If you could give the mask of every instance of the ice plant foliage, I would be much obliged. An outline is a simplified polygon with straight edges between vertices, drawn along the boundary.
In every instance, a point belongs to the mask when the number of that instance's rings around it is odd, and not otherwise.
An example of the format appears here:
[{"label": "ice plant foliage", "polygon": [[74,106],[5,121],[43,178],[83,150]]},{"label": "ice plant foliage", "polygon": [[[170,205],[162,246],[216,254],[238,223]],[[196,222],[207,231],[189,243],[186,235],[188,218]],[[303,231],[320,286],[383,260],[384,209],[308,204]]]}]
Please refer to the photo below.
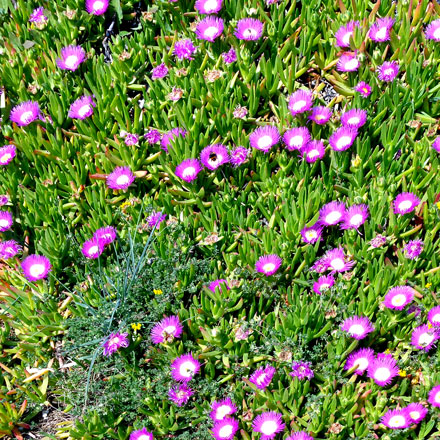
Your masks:
[{"label": "ice plant foliage", "polygon": [[161,321],[154,326],[151,332],[151,338],[153,343],[156,344],[168,342],[172,342],[175,338],[179,338],[183,331],[183,327],[179,320],[178,316],[171,316],[161,320]]}]

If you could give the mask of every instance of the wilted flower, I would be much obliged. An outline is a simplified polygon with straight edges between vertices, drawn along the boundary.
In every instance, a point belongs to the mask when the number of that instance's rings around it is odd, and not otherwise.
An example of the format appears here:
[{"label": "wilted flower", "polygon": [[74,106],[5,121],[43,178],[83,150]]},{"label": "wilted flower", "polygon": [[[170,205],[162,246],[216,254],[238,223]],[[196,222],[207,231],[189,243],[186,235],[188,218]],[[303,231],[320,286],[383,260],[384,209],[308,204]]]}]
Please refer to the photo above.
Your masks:
[{"label": "wilted flower", "polygon": [[161,136],[158,130],[152,129],[153,130],[149,130],[144,136],[144,137],[149,144],[153,144],[157,143],[161,140]]},{"label": "wilted flower", "polygon": [[9,240],[5,241],[0,241],[0,258],[3,259],[8,259],[13,257],[17,255],[22,249],[20,245],[14,240]]},{"label": "wilted flower", "polygon": [[48,17],[44,15],[44,7],[39,7],[35,9],[34,9],[30,16],[29,21],[30,22],[35,24],[40,29],[47,23],[48,19]]},{"label": "wilted flower", "polygon": [[187,403],[189,399],[194,393],[186,384],[178,384],[170,389],[168,395],[170,400],[175,403],[178,407],[180,407]]},{"label": "wilted flower", "polygon": [[378,234],[370,241],[370,245],[374,248],[377,248],[382,246],[386,243],[387,239],[386,237],[380,234]]},{"label": "wilted flower", "polygon": [[149,216],[147,218],[148,226],[152,228],[154,227],[159,228],[160,223],[166,219],[166,214],[162,214],[162,212],[153,210]]},{"label": "wilted flower", "polygon": [[233,116],[236,118],[240,119],[244,119],[246,116],[248,112],[247,108],[243,106],[238,105],[233,112]]},{"label": "wilted flower", "polygon": [[182,89],[177,87],[173,87],[171,92],[167,95],[167,98],[172,101],[178,101],[183,95],[183,91]]},{"label": "wilted flower", "polygon": [[404,256],[409,259],[411,259],[411,260],[416,258],[420,255],[424,248],[424,244],[422,240],[411,240],[405,245],[404,250]]},{"label": "wilted flower", "polygon": [[237,56],[235,51],[234,48],[230,47],[232,48],[227,52],[222,53],[223,60],[226,64],[230,64],[236,61],[237,60]]},{"label": "wilted flower", "polygon": [[152,69],[152,79],[154,80],[158,79],[163,78],[168,74],[168,69],[164,63],[162,63],[156,67]]},{"label": "wilted flower", "polygon": [[242,146],[239,146],[234,149],[230,151],[229,155],[230,159],[230,163],[235,167],[237,167],[241,165],[241,164],[245,162],[249,154],[249,150]]},{"label": "wilted flower", "polygon": [[172,129],[163,135],[161,142],[161,147],[164,151],[168,152],[168,148],[173,145],[170,143],[173,141],[179,136],[185,137],[187,133],[186,130],[178,127]]},{"label": "wilted flower", "polygon": [[296,377],[300,380],[304,380],[305,379],[309,380],[313,378],[314,377],[314,373],[309,362],[295,361],[294,361],[292,365],[292,372],[288,374],[292,377]]},{"label": "wilted flower", "polygon": [[127,133],[127,134],[124,139],[125,145],[130,146],[136,145],[138,142],[139,138],[137,134]]}]

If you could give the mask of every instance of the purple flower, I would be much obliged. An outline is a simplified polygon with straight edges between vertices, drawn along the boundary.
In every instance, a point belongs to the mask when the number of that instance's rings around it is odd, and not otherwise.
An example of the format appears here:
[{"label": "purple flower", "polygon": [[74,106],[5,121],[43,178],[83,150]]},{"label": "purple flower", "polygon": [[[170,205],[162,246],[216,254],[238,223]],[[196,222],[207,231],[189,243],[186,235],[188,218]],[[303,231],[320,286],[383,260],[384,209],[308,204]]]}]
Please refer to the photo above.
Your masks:
[{"label": "purple flower", "polygon": [[249,150],[242,146],[238,146],[229,153],[230,161],[230,163],[234,166],[232,167],[237,167],[244,163],[246,160],[249,154]]},{"label": "purple flower", "polygon": [[[216,280],[211,282],[208,287],[211,291],[215,293],[217,287],[221,285],[222,284],[224,284],[226,289],[229,290],[230,290],[230,288],[227,282],[227,280],[223,279],[218,279]],[[220,290],[221,292],[221,289]]]},{"label": "purple flower", "polygon": [[341,115],[341,122],[343,126],[356,130],[365,124],[367,119],[367,111],[360,109],[351,109]]},{"label": "purple flower", "polygon": [[116,238],[117,233],[115,228],[111,226],[108,226],[97,229],[92,237],[100,241],[104,246],[109,244],[113,242]]},{"label": "purple flower", "polygon": [[290,129],[285,132],[283,136],[283,140],[286,145],[286,148],[290,151],[298,150],[302,150],[308,143],[311,139],[310,133],[307,127],[296,127]]},{"label": "purple flower", "polygon": [[352,269],[352,268],[355,263],[354,261],[348,261],[344,253],[343,249],[339,247],[331,250],[327,251],[323,258],[323,262],[327,267],[327,268],[332,270],[332,272],[344,272]]},{"label": "purple flower", "polygon": [[358,133],[357,130],[348,127],[342,126],[335,131],[329,138],[329,144],[333,150],[339,152],[344,151],[351,147],[355,140]]},{"label": "purple flower", "polygon": [[263,390],[271,383],[273,377],[276,372],[276,370],[273,366],[267,365],[263,369],[263,367],[258,368],[249,378],[249,381],[255,385],[258,389]]},{"label": "purple flower", "polygon": [[355,86],[354,90],[359,93],[365,98],[366,98],[371,94],[371,90],[372,90],[370,85],[363,81],[361,81]]},{"label": "purple flower", "polygon": [[78,119],[83,120],[92,115],[93,113],[93,109],[96,105],[93,100],[91,96],[83,96],[76,100],[71,104],[68,116],[73,119]]},{"label": "purple flower", "polygon": [[95,259],[99,257],[102,253],[104,249],[104,245],[98,238],[94,237],[93,238],[86,241],[84,243],[82,247],[82,252],[85,257],[89,259]]},{"label": "purple flower", "polygon": [[16,155],[16,149],[15,145],[6,145],[0,148],[0,165],[3,166],[8,165],[13,159]]},{"label": "purple flower", "polygon": [[393,18],[389,17],[379,18],[370,28],[369,32],[369,36],[373,41],[378,42],[384,42],[390,40],[390,32],[393,25],[395,21]]},{"label": "purple flower", "polygon": [[292,370],[293,371],[288,374],[292,377],[296,377],[300,380],[304,380],[305,379],[310,380],[314,377],[314,373],[312,369],[311,368],[311,363],[307,362],[298,361],[294,361],[292,364]]},{"label": "purple flower", "polygon": [[227,416],[234,414],[237,410],[237,408],[230,398],[226,398],[217,402],[218,401],[214,401],[211,406],[210,416],[213,421],[217,421],[222,420]]},{"label": "purple flower", "polygon": [[0,258],[3,259],[8,259],[13,257],[17,255],[22,249],[20,245],[14,240],[8,240],[6,241],[1,241],[0,244]]},{"label": "purple flower", "polygon": [[319,220],[322,225],[330,226],[335,225],[343,220],[346,213],[345,204],[341,202],[334,201],[324,205],[319,212]]},{"label": "purple flower", "polygon": [[388,410],[386,414],[381,418],[381,422],[387,427],[393,429],[404,429],[409,427],[411,423],[411,420],[406,409],[399,410]]},{"label": "purple flower", "polygon": [[135,177],[129,167],[116,167],[112,173],[107,176],[106,183],[109,188],[117,190],[122,189],[126,189],[132,184],[135,179]]},{"label": "purple flower", "polygon": [[10,120],[15,123],[19,126],[26,126],[40,117],[40,110],[38,102],[26,101],[16,106],[11,110],[10,115]]},{"label": "purple flower", "polygon": [[327,260],[324,258],[320,258],[322,259],[318,259],[315,263],[310,269],[318,273],[322,273],[326,271],[328,268]]},{"label": "purple flower", "polygon": [[[432,148],[436,151],[440,153],[440,137],[437,137],[432,144]],[[439,20],[440,22],[440,19]]]},{"label": "purple flower", "polygon": [[227,52],[222,53],[223,60],[226,64],[230,64],[236,61],[237,60],[237,56],[235,51],[234,48],[230,47],[232,48]]},{"label": "purple flower", "polygon": [[415,328],[412,333],[411,340],[412,345],[416,348],[421,350],[428,351],[434,346],[436,342],[440,337],[438,330],[435,328],[431,328],[430,325],[425,324]]},{"label": "purple flower", "polygon": [[183,161],[176,167],[175,172],[176,176],[189,183],[195,180],[202,169],[200,162],[196,159],[191,158]]},{"label": "purple flower", "polygon": [[243,119],[245,118],[248,113],[248,111],[246,107],[238,105],[234,110],[233,113],[234,118]]},{"label": "purple flower", "polygon": [[103,353],[104,356],[110,356],[117,351],[120,347],[125,347],[125,348],[129,346],[128,333],[121,333],[117,332],[115,333],[111,333],[104,343],[102,348],[104,348]]},{"label": "purple flower", "polygon": [[373,379],[376,384],[380,386],[385,386],[389,385],[392,381],[394,377],[398,376],[399,369],[394,358],[390,355],[378,354],[376,358],[370,362],[367,370],[367,374],[369,378]]},{"label": "purple flower", "polygon": [[374,359],[374,351],[370,348],[364,348],[350,354],[347,359],[344,369],[349,370],[356,367],[354,373],[358,375],[362,375],[368,368],[370,364]]},{"label": "purple flower", "polygon": [[265,153],[269,152],[272,147],[278,143],[280,139],[280,135],[278,129],[273,126],[262,126],[255,129],[249,138],[250,144],[253,148],[257,149]]},{"label": "purple flower", "polygon": [[162,212],[160,211],[152,211],[152,212],[147,218],[148,226],[152,228],[155,227],[159,228],[160,223],[165,220],[166,216],[166,214],[162,214]]},{"label": "purple flower", "polygon": [[217,440],[233,440],[235,434],[238,430],[239,426],[239,422],[236,419],[228,417],[218,421],[215,421],[212,432],[213,437]]},{"label": "purple flower", "polygon": [[436,407],[440,407],[440,385],[435,385],[430,391],[428,397],[428,401],[432,406]]},{"label": "purple flower", "polygon": [[169,399],[179,407],[183,406],[185,404],[189,401],[189,398],[195,393],[185,384],[180,384],[176,385],[170,389],[168,395]]},{"label": "purple flower", "polygon": [[312,226],[303,228],[300,232],[302,237],[302,239],[305,243],[309,243],[311,244],[315,243],[319,240],[321,239],[322,230],[323,228],[321,224],[320,223],[316,223]]},{"label": "purple flower", "polygon": [[319,125],[323,125],[327,123],[330,118],[332,114],[332,110],[327,107],[323,106],[316,106],[312,108],[312,112],[310,116],[309,114],[309,119]]},{"label": "purple flower", "polygon": [[384,301],[384,305],[388,308],[398,310],[403,310],[413,299],[414,295],[414,291],[411,287],[407,286],[397,286],[392,288],[391,288],[385,296]]},{"label": "purple flower", "polygon": [[387,239],[386,237],[380,234],[378,234],[370,241],[370,245],[374,248],[377,248],[382,246],[386,243]]},{"label": "purple flower", "polygon": [[30,16],[29,21],[29,22],[34,23],[38,25],[41,25],[46,23],[48,19],[48,17],[44,15],[44,7],[39,7],[35,9],[34,9]]},{"label": "purple flower", "polygon": [[[109,0],[86,0],[86,4],[85,4],[87,12],[90,14],[97,15],[101,15],[105,13],[109,5]],[[144,440],[148,440],[146,439],[141,439]],[[152,439],[147,439],[150,440]]]},{"label": "purple flower", "polygon": [[428,314],[427,316],[428,320],[431,324],[432,325],[437,327],[440,326],[440,305],[438,306],[436,306],[429,310]]},{"label": "purple flower", "polygon": [[11,213],[7,211],[0,211],[0,232],[3,232],[10,229],[13,223],[13,218]]},{"label": "purple flower", "polygon": [[377,69],[378,76],[379,80],[387,82],[390,82],[394,80],[397,75],[399,70],[399,66],[397,62],[393,61],[391,62],[385,62],[380,66]]},{"label": "purple flower", "polygon": [[8,195],[0,195],[0,206],[3,206],[7,204],[9,200],[9,199]]},{"label": "purple flower", "polygon": [[221,35],[224,29],[224,21],[220,18],[212,16],[208,16],[199,22],[197,25],[195,32],[198,39],[205,40],[212,42]]},{"label": "purple flower", "polygon": [[139,138],[137,134],[128,133],[125,137],[124,141],[126,146],[132,146],[137,144],[139,140]]},{"label": "purple flower", "polygon": [[144,136],[144,137],[149,144],[153,144],[157,143],[161,140],[161,136],[158,130],[152,129],[153,130],[149,130]]},{"label": "purple flower", "polygon": [[440,19],[437,19],[433,21],[427,26],[425,33],[425,38],[433,40],[437,42],[440,42]]},{"label": "purple flower", "polygon": [[313,102],[312,91],[300,89],[295,92],[288,97],[288,108],[293,116],[308,111],[312,108]]},{"label": "purple flower", "polygon": [[185,354],[177,358],[172,362],[171,367],[172,372],[171,373],[174,380],[183,382],[187,382],[191,380],[200,370],[200,363],[190,354]]},{"label": "purple flower", "polygon": [[360,65],[360,63],[356,55],[354,55],[349,53],[345,53],[343,54],[342,54],[337,63],[337,70],[341,71],[342,72],[352,72],[357,71]]},{"label": "purple flower", "polygon": [[86,56],[86,52],[79,46],[75,46],[71,45],[66,47],[61,50],[61,58],[57,58],[56,62],[59,68],[63,70],[69,70],[73,71],[77,70],[80,64],[84,61]]},{"label": "purple flower", "polygon": [[413,423],[417,424],[423,420],[426,416],[428,412],[427,408],[425,408],[422,404],[414,402],[415,403],[410,403],[405,409],[407,412],[412,422]]},{"label": "purple flower", "polygon": [[263,23],[257,19],[249,18],[245,18],[238,21],[235,29],[234,34],[237,39],[250,41],[251,40],[257,40],[261,38],[263,31]]},{"label": "purple flower", "polygon": [[176,338],[180,337],[183,331],[183,327],[179,320],[178,316],[171,316],[163,319],[158,323],[154,326],[151,332],[151,338],[153,343],[156,344],[167,342],[172,342]]},{"label": "purple flower", "polygon": [[304,431],[299,431],[286,438],[286,440],[314,440],[313,438]]},{"label": "purple flower", "polygon": [[344,26],[341,26],[335,34],[336,42],[336,44],[340,47],[349,47],[350,45],[350,37],[353,35],[355,27],[359,27],[359,22],[351,21]]},{"label": "purple flower", "polygon": [[407,258],[412,260],[416,258],[420,255],[424,248],[424,244],[422,240],[411,240],[405,245],[404,250],[404,256]]},{"label": "purple flower", "polygon": [[161,142],[161,147],[164,151],[168,152],[168,148],[172,146],[172,142],[179,136],[185,137],[187,133],[186,130],[178,127],[177,127],[170,130],[166,133],[163,136]]},{"label": "purple flower", "polygon": [[319,277],[318,281],[316,281],[313,285],[313,291],[318,294],[320,295],[324,292],[329,289],[335,284],[335,280],[333,276],[331,275],[327,275],[329,276],[323,276]]},{"label": "purple flower", "polygon": [[283,431],[285,429],[285,425],[282,421],[282,415],[276,412],[271,411],[265,412],[255,418],[252,425],[253,432],[261,433],[263,435],[259,438],[262,440],[270,440],[275,438],[276,434]]},{"label": "purple flower", "polygon": [[33,254],[25,258],[21,263],[21,267],[27,280],[32,281],[37,281],[46,278],[52,268],[50,262],[50,261],[47,257]]},{"label": "purple flower", "polygon": [[190,60],[194,60],[192,56],[196,50],[196,48],[193,44],[193,42],[189,39],[183,39],[185,40],[180,40],[175,43],[174,49],[174,53],[180,61],[181,60],[186,59]]},{"label": "purple flower", "polygon": [[277,272],[282,263],[282,259],[278,255],[274,254],[269,254],[271,255],[266,255],[262,256],[258,259],[256,263],[255,268],[257,272],[262,273],[267,276],[270,276]]},{"label": "purple flower", "polygon": [[309,163],[313,163],[317,161],[318,159],[322,159],[324,157],[325,153],[325,148],[323,142],[319,140],[313,140],[308,142],[304,149],[302,150],[302,154],[305,155],[306,161]]},{"label": "purple flower", "polygon": [[394,213],[403,215],[413,211],[420,203],[420,199],[412,193],[408,192],[403,192],[396,197],[393,203],[394,207]]},{"label": "purple flower", "polygon": [[343,218],[343,222],[340,229],[357,229],[363,224],[364,224],[369,215],[368,208],[365,204],[358,205],[354,205],[348,208],[345,213]]},{"label": "purple flower", "polygon": [[152,69],[152,79],[154,80],[158,79],[163,78],[168,74],[168,69],[164,63],[162,63],[156,67]]},{"label": "purple flower", "polygon": [[341,326],[341,330],[346,331],[349,335],[355,339],[359,340],[363,339],[370,333],[375,330],[368,317],[366,317],[355,316],[345,319]]},{"label": "purple flower", "polygon": [[229,162],[229,157],[227,148],[221,144],[214,144],[206,147],[202,150],[200,156],[200,160],[204,166],[210,170],[215,170],[224,164]]},{"label": "purple flower", "polygon": [[197,0],[195,4],[195,7],[197,11],[201,14],[214,14],[218,13],[221,9],[223,0]]}]

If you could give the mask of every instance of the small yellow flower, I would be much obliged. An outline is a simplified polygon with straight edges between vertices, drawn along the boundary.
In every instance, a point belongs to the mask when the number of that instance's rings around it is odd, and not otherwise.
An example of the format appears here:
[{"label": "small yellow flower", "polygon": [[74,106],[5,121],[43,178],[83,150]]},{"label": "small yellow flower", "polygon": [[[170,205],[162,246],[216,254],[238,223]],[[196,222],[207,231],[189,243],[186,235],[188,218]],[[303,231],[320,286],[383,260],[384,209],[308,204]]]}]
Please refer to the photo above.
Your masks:
[{"label": "small yellow flower", "polygon": [[399,370],[398,374],[400,375],[398,376],[404,377],[408,376],[407,375],[406,371],[404,370]]},{"label": "small yellow flower", "polygon": [[432,285],[432,283],[428,283],[424,286],[427,288],[430,288]]},{"label": "small yellow flower", "polygon": [[440,211],[440,202],[438,202],[437,201],[436,206]]},{"label": "small yellow flower", "polygon": [[135,331],[140,330],[142,325],[140,324],[142,323],[135,323],[131,324],[132,329]]},{"label": "small yellow flower", "polygon": [[125,201],[125,202],[121,204],[121,209],[123,209],[129,206],[131,206],[131,203],[127,201]]},{"label": "small yellow flower", "polygon": [[361,166],[362,161],[359,155],[357,155],[352,161],[352,167],[357,168],[360,164]]},{"label": "small yellow flower", "polygon": [[154,289],[153,292],[155,295],[159,295],[163,294],[163,291],[160,289]]}]

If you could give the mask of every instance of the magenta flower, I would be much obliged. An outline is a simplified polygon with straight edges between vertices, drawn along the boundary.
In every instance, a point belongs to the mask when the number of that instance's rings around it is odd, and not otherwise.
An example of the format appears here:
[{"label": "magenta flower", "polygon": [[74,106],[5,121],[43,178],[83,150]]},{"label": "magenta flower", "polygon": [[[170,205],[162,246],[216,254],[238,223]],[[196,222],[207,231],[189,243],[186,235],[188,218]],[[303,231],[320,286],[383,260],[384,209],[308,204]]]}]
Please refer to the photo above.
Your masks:
[{"label": "magenta flower", "polygon": [[341,202],[334,201],[324,205],[319,212],[319,220],[322,225],[329,226],[335,225],[343,220],[346,213],[345,204]]},{"label": "magenta flower", "polygon": [[416,258],[420,255],[424,248],[424,244],[422,240],[411,240],[405,245],[404,250],[404,256],[409,259],[411,259],[411,260]]},{"label": "magenta flower", "polygon": [[152,69],[152,79],[154,80],[164,78],[168,73],[168,69],[164,63],[162,63],[156,67]]},{"label": "magenta flower", "polygon": [[335,34],[336,42],[337,46],[342,47],[349,47],[350,45],[350,39],[354,32],[355,27],[359,27],[359,22],[351,21],[344,26],[341,26]]},{"label": "magenta flower", "polygon": [[433,21],[427,26],[425,33],[425,38],[433,40],[437,42],[440,42],[440,19],[437,19]]},{"label": "magenta flower", "polygon": [[149,216],[147,218],[148,226],[152,228],[154,227],[159,228],[160,224],[160,223],[166,219],[166,214],[162,214],[162,212],[153,210]]},{"label": "magenta flower", "polygon": [[306,161],[309,163],[313,163],[317,161],[318,159],[322,159],[324,157],[325,153],[325,148],[323,142],[319,140],[312,140],[307,143],[307,144],[303,150],[302,149],[302,154],[305,155]]},{"label": "magenta flower", "polygon": [[25,258],[21,263],[21,267],[27,280],[32,281],[37,281],[46,278],[52,268],[50,262],[50,261],[47,257],[33,254]]},{"label": "magenta flower", "polygon": [[111,333],[104,343],[102,348],[104,348],[103,353],[104,356],[110,356],[117,351],[120,347],[125,347],[125,348],[129,346],[128,333],[121,333],[117,332],[115,333]]},{"label": "magenta flower", "polygon": [[10,115],[10,120],[15,123],[19,126],[26,126],[37,119],[41,116],[40,110],[38,102],[26,101],[16,106],[11,110]]},{"label": "magenta flower", "polygon": [[343,272],[351,270],[355,263],[354,261],[349,261],[345,255],[343,249],[339,247],[331,250],[327,251],[323,258],[323,261],[332,272]]},{"label": "magenta flower", "polygon": [[329,138],[329,144],[333,150],[339,152],[344,151],[351,147],[355,140],[358,134],[357,130],[348,127],[342,126],[335,131]]},{"label": "magenta flower", "polygon": [[137,134],[129,133],[125,135],[124,142],[127,147],[128,146],[132,146],[137,144],[139,140],[139,138]]},{"label": "magenta flower", "polygon": [[144,137],[149,144],[154,144],[158,143],[161,139],[161,136],[158,130],[152,129],[153,130],[149,130],[144,136]]},{"label": "magenta flower", "polygon": [[258,389],[263,390],[271,383],[272,379],[276,372],[276,369],[270,365],[266,365],[263,369],[263,367],[258,368],[249,378],[249,381],[255,385]]},{"label": "magenta flower", "polygon": [[411,419],[406,409],[399,410],[388,410],[386,414],[381,418],[381,422],[387,427],[393,429],[404,429],[409,427],[411,423]]},{"label": "magenta flower", "polygon": [[132,184],[135,179],[135,175],[131,171],[129,167],[116,167],[113,172],[108,175],[106,181],[108,187],[115,190],[126,189]]},{"label": "magenta flower", "polygon": [[374,351],[370,348],[364,348],[350,354],[347,359],[346,363],[344,367],[345,370],[349,370],[356,367],[354,374],[361,375],[366,371],[371,363],[374,359]]},{"label": "magenta flower", "polygon": [[46,23],[48,21],[48,17],[44,15],[44,7],[39,7],[35,9],[34,9],[30,16],[29,21],[29,22],[34,23],[38,25],[42,25]]},{"label": "magenta flower", "polygon": [[84,243],[82,247],[82,252],[85,257],[89,259],[95,259],[99,257],[102,253],[104,250],[104,245],[98,238],[94,237],[93,238],[86,241]]},{"label": "magenta flower", "polygon": [[322,230],[323,228],[321,224],[317,223],[312,226],[303,228],[300,232],[302,237],[302,239],[305,243],[309,243],[311,244],[315,243],[319,240],[321,239]]},{"label": "magenta flower", "polygon": [[213,421],[217,421],[222,420],[227,416],[234,414],[237,410],[237,408],[230,398],[226,398],[219,401],[214,401],[211,406],[210,416]]},{"label": "magenta flower", "polygon": [[15,145],[6,145],[0,148],[0,165],[3,166],[8,165],[13,159],[16,155],[16,149]]},{"label": "magenta flower", "polygon": [[302,150],[307,144],[311,139],[310,133],[307,127],[296,127],[290,129],[285,132],[283,136],[283,140],[286,145],[286,148],[290,151],[298,150]]},{"label": "magenta flower", "polygon": [[201,14],[214,14],[218,13],[221,9],[223,0],[197,0],[195,4],[195,7],[197,11]]},{"label": "magenta flower", "polygon": [[61,50],[61,58],[57,58],[56,62],[59,68],[63,70],[69,70],[73,71],[77,70],[80,64],[84,61],[86,56],[86,52],[79,46],[75,46],[71,45],[66,47]]},{"label": "magenta flower", "polygon": [[314,440],[313,438],[304,431],[299,431],[286,438],[286,440]]},{"label": "magenta flower", "polygon": [[198,39],[205,40],[212,42],[221,35],[224,29],[224,21],[220,18],[212,16],[208,16],[199,22],[197,25],[195,32]]},{"label": "magenta flower", "polygon": [[250,41],[251,40],[257,40],[261,38],[263,31],[263,23],[257,19],[249,18],[245,18],[238,21],[235,29],[234,34],[237,39]]},{"label": "magenta flower", "polygon": [[318,281],[316,281],[313,285],[313,291],[318,294],[320,295],[329,289],[335,284],[335,280],[333,276],[331,275],[327,275],[329,276],[323,276],[319,277]]},{"label": "magenta flower", "polygon": [[249,137],[250,145],[254,148],[264,152],[265,153],[269,152],[272,147],[278,143],[280,139],[280,135],[278,129],[273,126],[262,126],[254,130]]},{"label": "magenta flower", "polygon": [[260,257],[257,261],[255,266],[255,270],[260,273],[262,273],[267,276],[270,276],[276,273],[282,263],[282,259],[278,255],[274,254],[266,255]]},{"label": "magenta flower", "polygon": [[92,237],[100,241],[104,246],[109,244],[113,242],[116,238],[117,233],[115,228],[111,226],[108,226],[97,229]]},{"label": "magenta flower", "polygon": [[231,46],[231,49],[227,52],[222,53],[223,60],[226,64],[230,64],[236,61],[237,59],[236,51]]},{"label": "magenta flower", "polygon": [[171,316],[163,319],[158,323],[154,326],[151,332],[151,338],[153,343],[156,344],[167,342],[172,342],[175,338],[179,338],[183,331],[183,327],[179,320],[178,316]]},{"label": "magenta flower", "polygon": [[285,429],[285,425],[282,421],[282,415],[276,412],[270,411],[269,412],[265,412],[255,418],[252,424],[252,428],[254,432],[260,433],[263,435],[259,438],[262,440],[270,440],[275,438],[276,434],[283,431]]},{"label": "magenta flower", "polygon": [[437,137],[432,144],[432,147],[435,151],[440,153],[440,137]]},{"label": "magenta flower", "polygon": [[78,119],[83,120],[92,115],[93,113],[93,109],[96,105],[93,100],[91,96],[83,96],[72,103],[69,111],[68,116],[73,119]]},{"label": "magenta flower", "polygon": [[320,258],[322,259],[318,259],[315,263],[310,269],[318,273],[322,273],[326,271],[328,268],[327,260],[324,258]]},{"label": "magenta flower", "polygon": [[300,362],[294,361],[292,364],[292,370],[293,371],[288,374],[292,377],[296,377],[300,380],[304,380],[305,379],[310,380],[314,377],[314,373],[312,369],[311,368],[311,364],[312,363],[299,361]]},{"label": "magenta flower", "polygon": [[295,92],[288,97],[288,108],[293,116],[308,111],[312,108],[313,102],[312,91],[300,89]]},{"label": "magenta flower", "polygon": [[359,93],[365,98],[366,98],[370,95],[372,90],[370,85],[363,81],[361,81],[355,86],[354,90]]},{"label": "magenta flower", "polygon": [[195,59],[191,56],[195,53],[196,49],[196,48],[193,44],[193,42],[189,39],[183,39],[185,40],[180,40],[175,43],[174,49],[174,53],[180,61],[181,60],[186,59],[191,60]]},{"label": "magenta flower", "polygon": [[432,325],[437,327],[440,326],[440,305],[438,306],[436,306],[430,309],[427,316],[428,320],[431,324]]},{"label": "magenta flower", "polygon": [[172,372],[171,373],[174,380],[183,382],[187,382],[191,380],[200,370],[200,363],[190,354],[185,354],[177,358],[172,362],[171,367]]},{"label": "magenta flower", "polygon": [[426,416],[428,412],[427,408],[425,408],[422,404],[414,402],[405,407],[405,409],[411,420],[411,422],[417,424],[423,420]]},{"label": "magenta flower", "polygon": [[311,109],[312,111],[311,115],[309,115],[309,119],[319,125],[323,125],[327,123],[330,118],[332,114],[332,110],[327,107],[323,106],[316,106]]},{"label": "magenta flower", "polygon": [[372,360],[369,365],[367,370],[367,374],[369,378],[373,379],[376,384],[380,386],[385,386],[389,385],[392,381],[394,377],[398,376],[399,369],[394,358],[390,355],[378,354],[376,359]]},{"label": "magenta flower", "polygon": [[370,241],[370,245],[374,248],[377,248],[382,246],[386,243],[387,239],[388,238],[380,234],[378,234]]},{"label": "magenta flower", "polygon": [[249,150],[242,146],[238,146],[229,153],[230,161],[234,168],[239,166],[245,162],[250,152]]},{"label": "magenta flower", "polygon": [[200,162],[196,159],[191,158],[183,161],[176,167],[175,172],[176,176],[188,183],[194,181],[199,173],[202,169]]},{"label": "magenta flower", "polygon": [[351,109],[341,115],[341,122],[343,126],[356,130],[365,124],[367,119],[367,111],[360,109]]},{"label": "magenta flower", "polygon": [[434,346],[436,342],[440,337],[439,333],[436,328],[431,328],[430,325],[425,324],[415,328],[412,333],[411,340],[412,345],[416,348],[421,350],[428,351]]},{"label": "magenta flower", "polygon": [[403,192],[396,197],[393,203],[394,207],[394,213],[403,215],[413,211],[420,203],[420,199],[412,193],[408,192]]},{"label": "magenta flower", "polygon": [[9,200],[9,199],[8,195],[0,195],[0,206],[3,206],[7,204]]},{"label": "magenta flower", "polygon": [[0,258],[5,260],[11,258],[12,258],[18,254],[22,249],[20,245],[14,240],[9,240],[5,241],[0,241]]},{"label": "magenta flower", "polygon": [[348,208],[343,218],[343,222],[340,229],[358,229],[361,225],[365,223],[369,215],[368,207],[363,204],[358,205],[354,205]]},{"label": "magenta flower", "polygon": [[391,288],[385,296],[384,301],[384,305],[388,308],[398,310],[403,310],[413,299],[414,295],[414,291],[411,287],[407,286],[397,286],[392,288]]},{"label": "magenta flower", "polygon": [[380,18],[370,27],[369,34],[370,39],[376,42],[384,42],[390,40],[390,32],[395,21],[392,17],[386,17],[384,18]]},{"label": "magenta flower", "polygon": [[185,404],[189,401],[190,397],[195,393],[185,384],[179,384],[169,389],[168,395],[169,399],[179,407],[183,406]]},{"label": "magenta flower", "polygon": [[147,431],[146,428],[142,428],[141,430],[137,430],[132,432],[130,435],[129,440],[153,440],[154,438],[152,433]]},{"label": "magenta flower", "polygon": [[187,133],[186,130],[178,127],[177,127],[170,130],[166,133],[163,136],[161,142],[161,147],[164,151],[168,152],[168,148],[172,146],[172,142],[179,136],[185,137]]},{"label": "magenta flower", "polygon": [[[215,293],[217,287],[221,285],[221,284],[225,284],[224,285],[227,290],[230,290],[230,288],[227,282],[227,280],[223,279],[218,279],[216,280],[211,282],[208,287],[211,291]],[[221,292],[221,289],[220,290]]]},{"label": "magenta flower", "polygon": [[[86,9],[89,14],[97,15],[101,15],[105,13],[106,12],[109,5],[109,0],[86,0],[85,7],[86,5]],[[152,440],[150,439],[141,439],[144,440]]]},{"label": "magenta flower", "polygon": [[345,319],[341,326],[341,330],[346,331],[349,335],[355,339],[359,340],[363,339],[370,333],[375,330],[373,326],[368,318],[368,317],[355,316]]},{"label": "magenta flower", "polygon": [[236,419],[227,417],[221,420],[215,422],[212,431],[213,436],[217,440],[233,440],[235,434],[238,430],[239,426],[239,422]]},{"label": "magenta flower", "polygon": [[13,219],[11,213],[7,211],[0,211],[0,232],[3,232],[10,229],[13,223]]},{"label": "magenta flower", "polygon": [[440,385],[435,385],[430,391],[428,397],[428,401],[432,406],[436,407],[440,407]]},{"label": "magenta flower", "polygon": [[378,76],[379,80],[387,82],[390,82],[394,80],[397,75],[399,71],[399,66],[397,62],[393,61],[391,62],[385,62],[380,66],[377,69]]},{"label": "magenta flower", "polygon": [[356,55],[348,53],[343,53],[345,54],[342,54],[337,63],[337,70],[341,71],[342,72],[352,72],[357,71],[360,65],[360,63]]},{"label": "magenta flower", "polygon": [[200,160],[204,166],[210,170],[215,170],[224,164],[229,162],[229,157],[227,148],[221,144],[214,144],[206,147],[201,151],[200,156]]}]

